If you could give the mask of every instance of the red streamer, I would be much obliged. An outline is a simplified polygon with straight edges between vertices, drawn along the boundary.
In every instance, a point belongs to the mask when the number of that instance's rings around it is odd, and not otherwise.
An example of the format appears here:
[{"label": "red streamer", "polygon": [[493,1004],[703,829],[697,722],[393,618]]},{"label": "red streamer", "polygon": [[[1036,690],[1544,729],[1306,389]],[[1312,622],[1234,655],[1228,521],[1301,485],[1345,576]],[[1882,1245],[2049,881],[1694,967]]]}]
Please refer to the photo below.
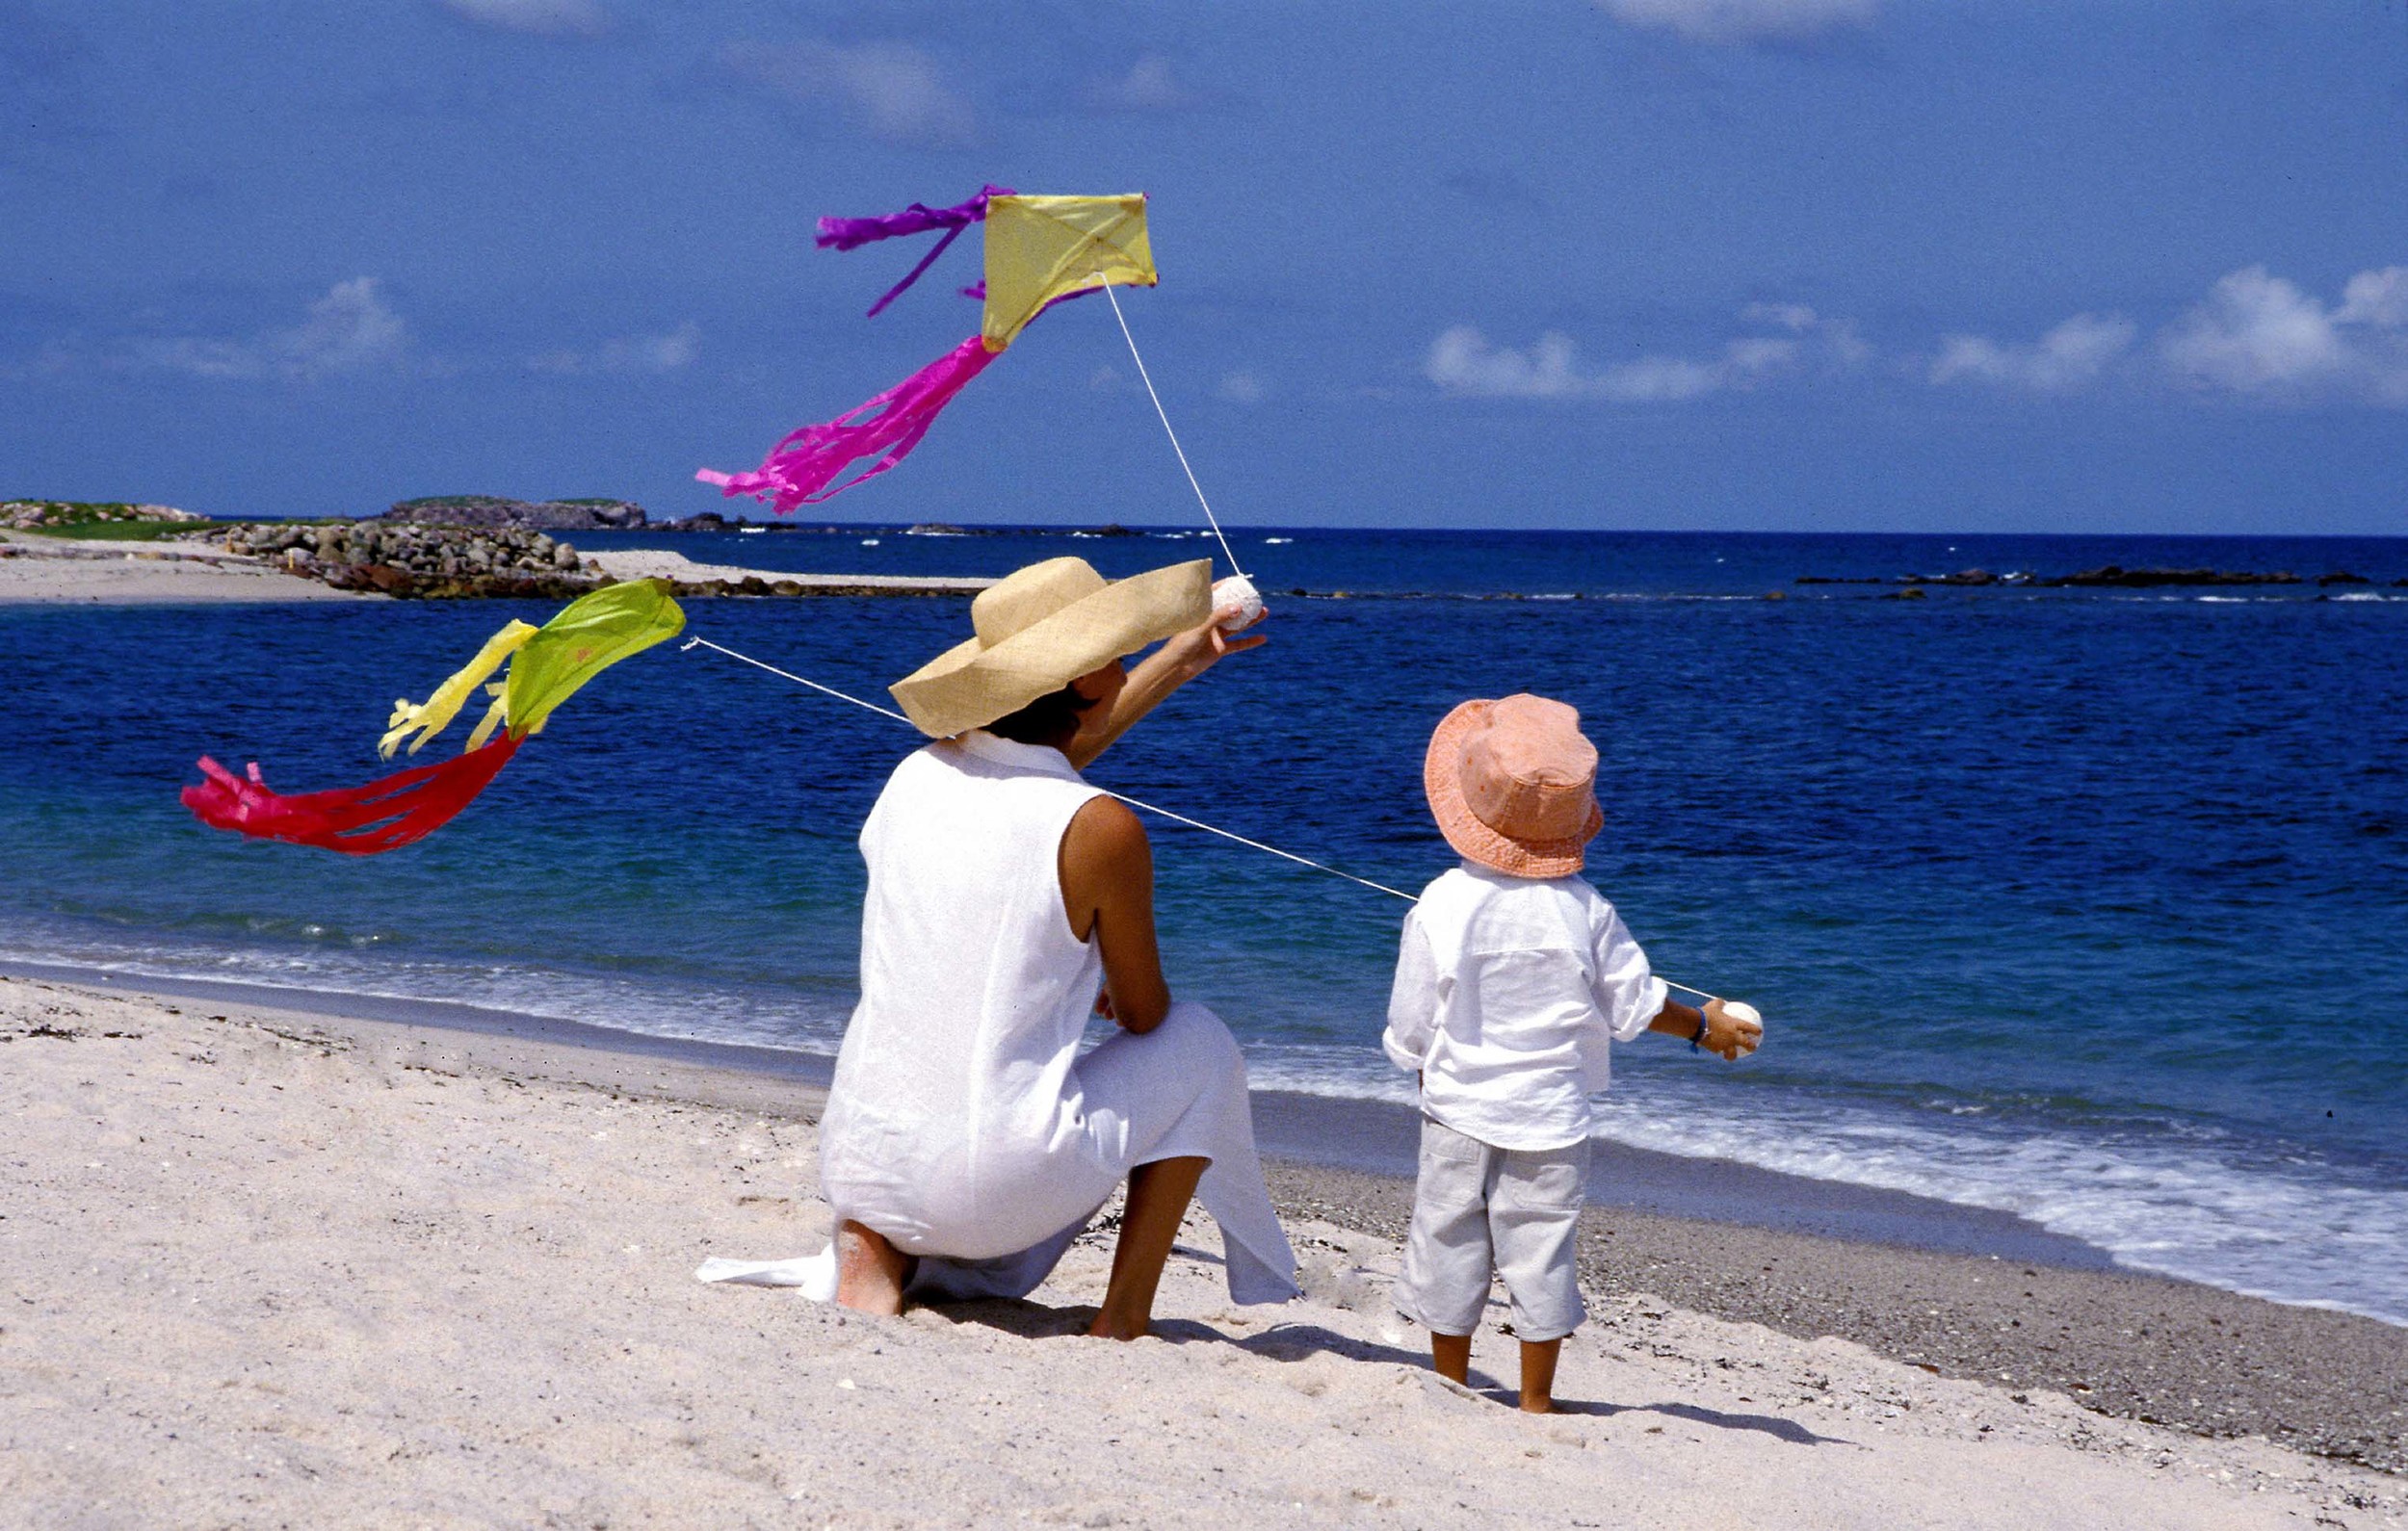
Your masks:
[{"label": "red streamer", "polygon": [[515,753],[521,739],[506,733],[488,744],[444,763],[407,769],[356,788],[285,796],[267,789],[256,762],[248,766],[248,780],[239,778],[210,757],[202,756],[197,765],[209,780],[183,788],[180,800],[204,823],[255,838],[284,841],[354,855],[376,854],[416,842],[454,817],[485,788]]}]

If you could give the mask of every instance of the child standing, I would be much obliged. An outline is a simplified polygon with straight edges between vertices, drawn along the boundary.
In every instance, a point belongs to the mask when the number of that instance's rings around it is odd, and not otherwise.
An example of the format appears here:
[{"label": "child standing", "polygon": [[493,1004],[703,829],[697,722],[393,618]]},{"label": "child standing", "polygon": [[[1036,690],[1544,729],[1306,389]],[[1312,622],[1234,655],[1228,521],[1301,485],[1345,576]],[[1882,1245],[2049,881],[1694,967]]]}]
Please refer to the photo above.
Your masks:
[{"label": "child standing", "polygon": [[1424,1117],[1414,1214],[1395,1299],[1400,1311],[1429,1329],[1435,1369],[1459,1384],[1467,1378],[1471,1341],[1495,1271],[1505,1281],[1521,1347],[1521,1409],[1548,1413],[1560,1343],[1585,1317],[1573,1260],[1591,1128],[1588,1097],[1608,1084],[1609,1042],[1662,1030],[1732,1060],[1757,1047],[1762,1026],[1712,1002],[1702,1011],[1673,1000],[1610,904],[1578,874],[1604,818],[1593,789],[1598,757],[1568,705],[1526,694],[1462,703],[1436,728],[1425,761],[1425,792],[1443,834],[1464,862],[1429,884],[1406,919],[1383,1047],[1397,1066],[1419,1074]]}]

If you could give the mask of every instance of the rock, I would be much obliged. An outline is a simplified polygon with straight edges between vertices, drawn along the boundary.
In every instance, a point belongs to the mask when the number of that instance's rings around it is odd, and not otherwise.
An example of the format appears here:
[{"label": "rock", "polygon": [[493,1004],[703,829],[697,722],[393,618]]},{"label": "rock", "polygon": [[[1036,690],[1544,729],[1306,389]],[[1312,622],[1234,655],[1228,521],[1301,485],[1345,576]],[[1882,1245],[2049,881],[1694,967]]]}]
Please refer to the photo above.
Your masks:
[{"label": "rock", "polygon": [[2297,584],[2302,583],[2297,575],[2287,572],[2220,571],[2203,568],[2156,568],[2129,569],[2110,564],[2052,580],[2040,580],[2032,583],[2053,587],[2101,587],[2148,588],[2152,587],[2282,584]]},{"label": "rock", "polygon": [[550,559],[554,566],[563,570],[576,570],[580,565],[580,559],[574,545],[562,541],[550,549]]},{"label": "rock", "polygon": [[650,524],[645,509],[632,501],[593,499],[532,503],[492,496],[467,495],[424,498],[397,503],[382,515],[386,521],[501,530],[572,530],[641,529]]},{"label": "rock", "polygon": [[2331,572],[2317,578],[2316,584],[2320,587],[2350,584],[2369,584],[2372,583],[2366,577],[2347,572]]},{"label": "rock", "polygon": [[1885,593],[1881,598],[1885,600],[1927,600],[1927,591],[1919,585]]}]

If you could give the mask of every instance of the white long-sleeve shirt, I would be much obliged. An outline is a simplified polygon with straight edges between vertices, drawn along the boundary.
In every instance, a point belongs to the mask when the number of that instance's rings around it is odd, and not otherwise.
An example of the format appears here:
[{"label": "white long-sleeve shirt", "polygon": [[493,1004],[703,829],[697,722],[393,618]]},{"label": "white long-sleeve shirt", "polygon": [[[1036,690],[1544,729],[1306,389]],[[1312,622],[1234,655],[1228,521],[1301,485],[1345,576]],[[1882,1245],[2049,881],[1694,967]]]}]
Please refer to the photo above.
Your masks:
[{"label": "white long-sleeve shirt", "polygon": [[1667,990],[1609,901],[1580,876],[1544,880],[1518,878],[1468,862],[1431,882],[1406,918],[1383,1046],[1398,1068],[1421,1072],[1424,1111],[1449,1128],[1503,1149],[1538,1150],[1566,1147],[1586,1137],[1591,1126],[1588,1097],[1610,1083],[1610,1041],[1635,1039],[1663,1008]]}]

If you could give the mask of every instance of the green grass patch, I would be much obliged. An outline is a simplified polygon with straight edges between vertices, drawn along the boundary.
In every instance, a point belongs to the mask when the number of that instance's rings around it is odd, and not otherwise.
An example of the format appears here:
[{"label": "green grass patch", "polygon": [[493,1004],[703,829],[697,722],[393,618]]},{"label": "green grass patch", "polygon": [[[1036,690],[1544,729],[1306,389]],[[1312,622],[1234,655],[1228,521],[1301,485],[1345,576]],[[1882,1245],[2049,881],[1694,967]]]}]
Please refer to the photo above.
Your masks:
[{"label": "green grass patch", "polygon": [[64,539],[123,541],[149,541],[210,529],[201,524],[142,521],[92,521],[60,525],[44,525],[20,529],[33,534]]}]

